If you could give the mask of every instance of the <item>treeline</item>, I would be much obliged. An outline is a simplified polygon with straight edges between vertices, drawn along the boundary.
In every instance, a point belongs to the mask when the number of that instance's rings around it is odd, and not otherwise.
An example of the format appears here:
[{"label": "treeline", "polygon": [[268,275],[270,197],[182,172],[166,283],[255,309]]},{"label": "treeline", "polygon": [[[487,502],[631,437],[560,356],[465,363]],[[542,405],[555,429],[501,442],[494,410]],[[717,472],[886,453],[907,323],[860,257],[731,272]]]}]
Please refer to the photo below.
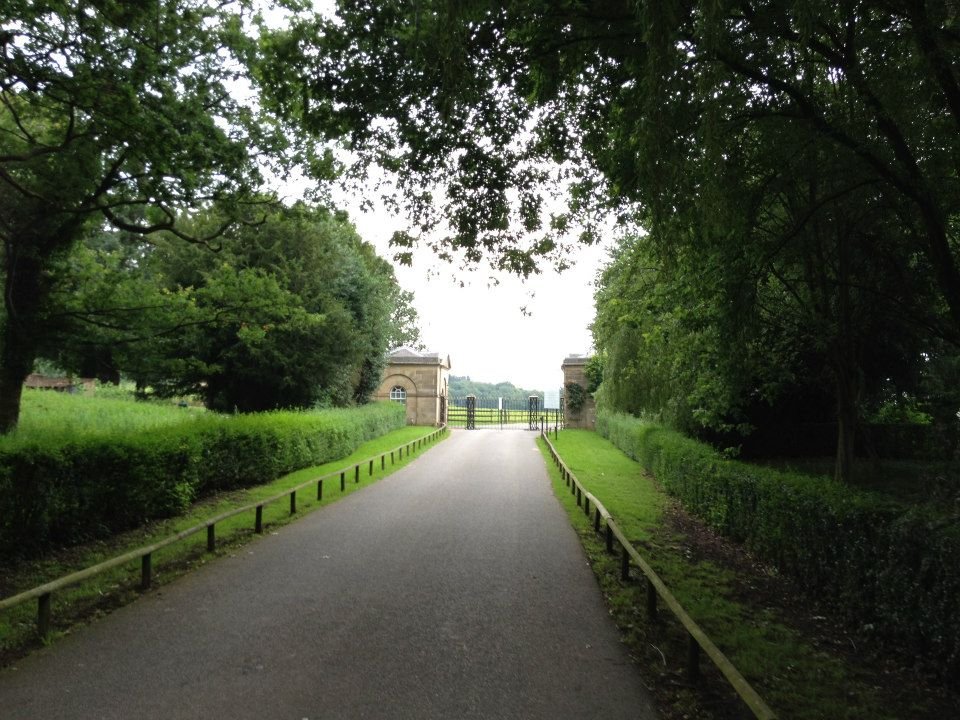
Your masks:
[{"label": "treeline", "polygon": [[[823,432],[832,425],[837,477],[849,477],[857,455],[876,451],[866,424],[922,424],[930,427],[931,440],[955,438],[960,400],[960,352],[930,321],[941,308],[925,264],[908,262],[909,250],[897,238],[904,230],[891,221],[878,226],[879,208],[872,219],[849,224],[839,210],[829,240],[816,231],[795,231],[788,250],[775,248],[785,236],[771,232],[769,242],[745,244],[734,234],[708,252],[683,252],[687,242],[706,244],[704,232],[674,241],[672,250],[664,251],[661,233],[633,238],[619,247],[599,280],[593,335],[604,364],[604,379],[598,398],[606,409],[647,417],[724,447],[746,446],[752,452],[764,452],[764,447],[830,453]],[[934,450],[948,452],[948,443]]]},{"label": "treeline", "polygon": [[[606,399],[614,408],[654,414],[684,430],[721,435],[716,441],[732,446],[755,426],[789,427],[812,420],[836,422],[837,475],[848,476],[856,454],[857,426],[873,417],[951,422],[958,409],[956,348],[960,345],[960,181],[960,91],[956,8],[950,3],[825,2],[687,3],[530,2],[511,0],[491,11],[485,2],[439,3],[398,11],[369,2],[342,6],[336,19],[307,19],[275,34],[296,59],[269,66],[279,79],[288,67],[310,66],[300,82],[268,87],[270,101],[310,119],[323,137],[350,139],[362,169],[374,162],[403,171],[402,191],[424,231],[436,228],[435,206],[423,201],[423,187],[449,185],[442,209],[451,229],[436,243],[443,254],[529,274],[574,235],[590,243],[608,218],[636,237],[620,247],[599,291],[595,346],[608,357]],[[565,194],[565,213],[546,212],[553,191]]]},{"label": "treeline", "polygon": [[471,395],[487,400],[503,398],[504,402],[514,407],[525,407],[531,395],[543,396],[543,392],[539,390],[528,390],[516,387],[511,382],[489,383],[470,380],[470,376],[460,376],[450,375],[448,389],[451,398],[458,399]]},{"label": "treeline", "polygon": [[[344,215],[300,203],[292,208],[278,207],[264,213],[256,223],[236,225],[216,239],[215,246],[186,242],[171,233],[159,233],[146,243],[126,232],[102,228],[86,237],[53,267],[49,321],[37,354],[78,375],[116,382],[122,375],[135,381],[139,388],[160,396],[198,395],[209,409],[227,412],[364,403],[379,384],[388,348],[416,339],[415,316],[408,294],[398,286],[392,267],[362,240]],[[207,235],[224,220],[213,210],[193,213],[179,220],[181,227],[195,236]]]},{"label": "treeline", "polygon": [[[301,120],[285,120],[255,98],[266,82],[262,64],[283,49],[262,41],[264,23],[248,2],[211,3],[204,0],[161,0],[149,3],[16,2],[3,20],[3,52],[0,56],[0,277],[4,300],[0,315],[0,435],[17,427],[24,381],[39,360],[49,360],[74,373],[115,381],[121,373],[159,395],[196,394],[213,410],[246,411],[365,401],[378,382],[385,352],[394,344],[415,341],[410,297],[399,289],[390,267],[356,233],[345,217],[315,206],[284,207],[271,186],[295,172],[321,186],[338,174],[332,155],[299,135]],[[296,11],[300,5],[279,0],[268,7]]]}]

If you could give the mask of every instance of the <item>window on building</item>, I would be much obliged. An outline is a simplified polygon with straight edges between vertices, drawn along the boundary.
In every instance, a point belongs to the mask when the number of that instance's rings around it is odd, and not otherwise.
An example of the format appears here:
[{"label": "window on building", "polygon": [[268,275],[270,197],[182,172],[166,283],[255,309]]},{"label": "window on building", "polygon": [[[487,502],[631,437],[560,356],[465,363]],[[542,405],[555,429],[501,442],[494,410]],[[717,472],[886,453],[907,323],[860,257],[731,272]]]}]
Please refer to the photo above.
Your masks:
[{"label": "window on building", "polygon": [[401,386],[396,386],[391,389],[390,395],[390,400],[398,402],[405,404],[407,395],[405,388]]}]

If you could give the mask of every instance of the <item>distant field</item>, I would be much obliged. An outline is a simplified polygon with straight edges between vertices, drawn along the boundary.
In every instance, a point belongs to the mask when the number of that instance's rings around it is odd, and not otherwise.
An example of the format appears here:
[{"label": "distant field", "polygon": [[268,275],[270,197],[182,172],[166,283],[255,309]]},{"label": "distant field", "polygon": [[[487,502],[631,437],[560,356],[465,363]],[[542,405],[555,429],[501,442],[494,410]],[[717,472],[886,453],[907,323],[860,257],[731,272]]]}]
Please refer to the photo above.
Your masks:
[{"label": "distant field", "polygon": [[76,395],[44,390],[24,389],[20,422],[15,432],[8,436],[0,439],[0,447],[6,444],[25,442],[41,438],[48,439],[52,436],[73,437],[104,434],[126,431],[141,431],[188,422],[204,414],[203,410],[153,402],[141,402],[130,399]]}]

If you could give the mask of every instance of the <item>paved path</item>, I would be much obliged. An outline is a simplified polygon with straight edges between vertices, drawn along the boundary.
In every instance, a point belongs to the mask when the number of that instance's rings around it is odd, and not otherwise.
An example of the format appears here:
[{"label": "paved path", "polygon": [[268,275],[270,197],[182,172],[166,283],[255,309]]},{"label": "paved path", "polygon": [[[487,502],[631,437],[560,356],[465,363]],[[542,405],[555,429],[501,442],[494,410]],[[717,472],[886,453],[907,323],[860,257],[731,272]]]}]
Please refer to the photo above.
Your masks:
[{"label": "paved path", "polygon": [[654,718],[651,703],[617,635],[577,539],[552,492],[532,432],[454,431],[454,435],[387,479],[257,541],[98,621],[0,673],[0,718],[58,719],[63,718],[482,718]]}]

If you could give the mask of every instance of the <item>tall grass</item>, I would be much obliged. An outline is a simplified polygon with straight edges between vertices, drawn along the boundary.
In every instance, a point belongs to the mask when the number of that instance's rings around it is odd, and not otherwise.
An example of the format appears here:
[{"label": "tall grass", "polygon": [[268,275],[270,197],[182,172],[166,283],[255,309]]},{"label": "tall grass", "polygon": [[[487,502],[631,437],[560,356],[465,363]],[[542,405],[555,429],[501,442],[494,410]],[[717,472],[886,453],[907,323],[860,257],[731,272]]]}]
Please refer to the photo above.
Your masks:
[{"label": "tall grass", "polygon": [[30,393],[22,426],[14,435],[0,440],[0,553],[13,557],[34,554],[54,545],[71,544],[138,526],[146,520],[173,516],[185,511],[194,500],[214,492],[262,484],[290,472],[348,455],[361,443],[404,425],[404,409],[396,403],[378,403],[357,408],[300,412],[277,412],[230,416],[123,400]]},{"label": "tall grass", "polygon": [[55,438],[64,442],[84,437],[117,433],[140,432],[190,422],[205,413],[201,410],[151,402],[140,402],[130,399],[77,395],[44,390],[24,389],[20,421],[16,431],[0,438],[0,449],[42,440],[48,442]]}]

